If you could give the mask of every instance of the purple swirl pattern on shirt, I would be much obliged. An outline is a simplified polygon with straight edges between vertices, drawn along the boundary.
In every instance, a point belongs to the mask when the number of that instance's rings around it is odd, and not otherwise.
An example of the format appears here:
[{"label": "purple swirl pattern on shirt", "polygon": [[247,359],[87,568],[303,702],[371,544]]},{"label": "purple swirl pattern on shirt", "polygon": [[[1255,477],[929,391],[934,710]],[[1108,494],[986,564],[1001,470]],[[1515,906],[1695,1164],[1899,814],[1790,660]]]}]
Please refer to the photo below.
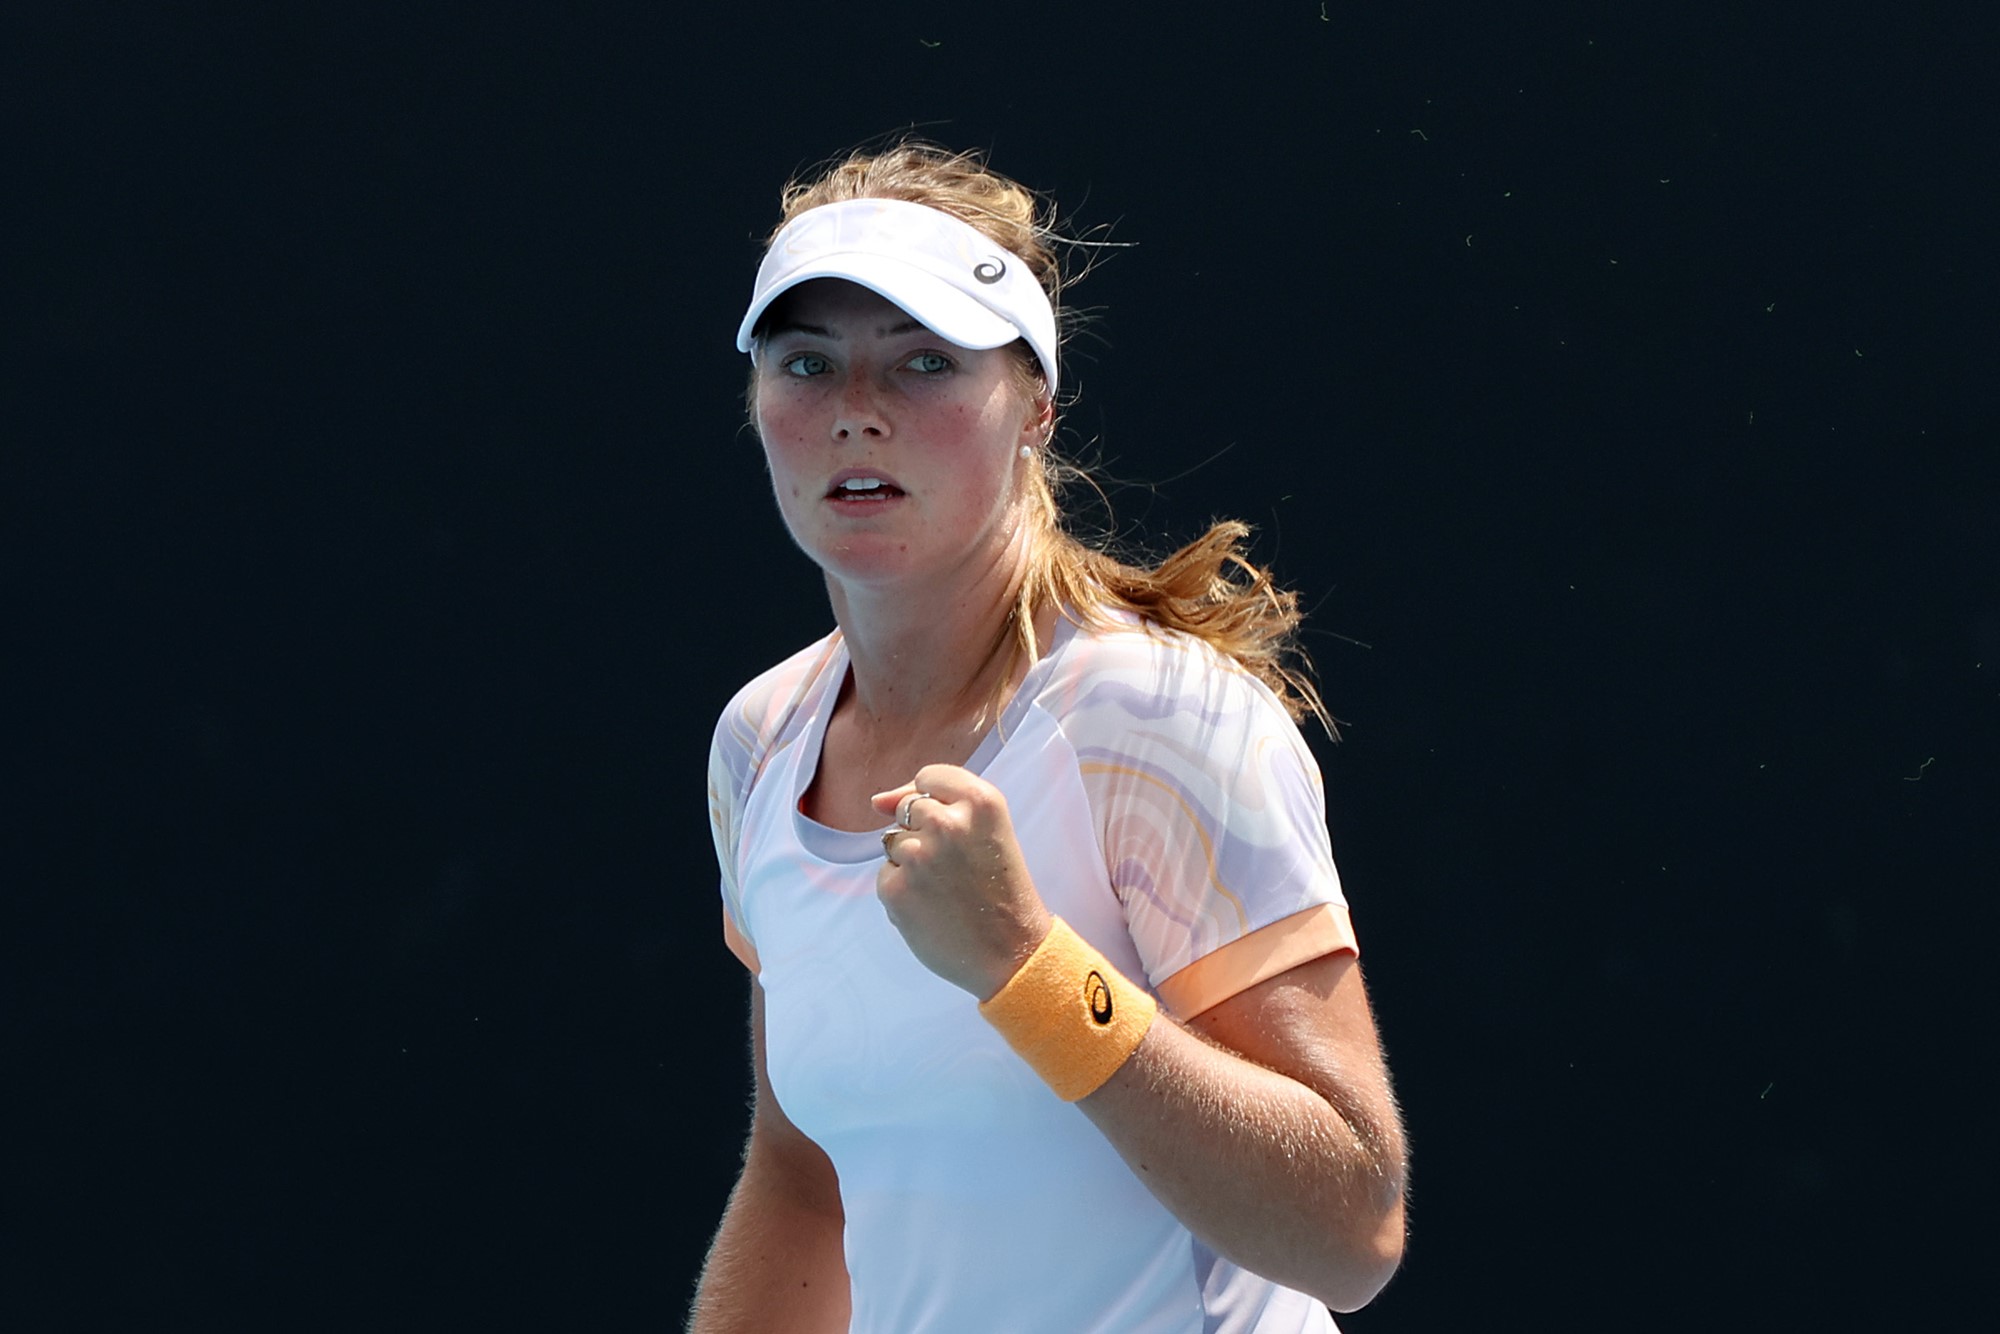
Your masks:
[{"label": "purple swirl pattern on shirt", "polygon": [[[1215,950],[1305,908],[1345,903],[1332,859],[1319,771],[1296,726],[1263,682],[1197,639],[1128,622],[1108,630],[1079,630],[1036,671],[1006,712],[1012,720],[1031,707],[1054,718],[1082,780],[1105,866],[1140,957],[1155,984]],[[840,655],[831,636],[797,653],[744,688],[721,717],[711,753],[710,808],[725,904],[736,930],[748,934],[733,868],[758,831],[741,827],[747,793],[769,760],[806,734]]]},{"label": "purple swirl pattern on shirt", "polygon": [[1062,730],[1072,743],[1097,822],[1101,846],[1135,943],[1154,981],[1263,926],[1316,904],[1343,902],[1325,825],[1323,793],[1317,768],[1296,727],[1262,682],[1196,639],[1135,627],[1078,636],[1043,689],[1042,701],[1060,700]]}]

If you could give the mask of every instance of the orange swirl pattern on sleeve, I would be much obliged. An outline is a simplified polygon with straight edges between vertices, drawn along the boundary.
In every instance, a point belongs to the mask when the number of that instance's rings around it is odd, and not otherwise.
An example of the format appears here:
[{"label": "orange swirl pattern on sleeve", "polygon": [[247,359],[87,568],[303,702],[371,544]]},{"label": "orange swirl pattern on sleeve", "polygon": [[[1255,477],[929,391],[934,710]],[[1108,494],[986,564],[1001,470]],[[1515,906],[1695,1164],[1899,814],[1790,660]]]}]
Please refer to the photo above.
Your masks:
[{"label": "orange swirl pattern on sleeve", "polygon": [[[1060,720],[1093,813],[1109,879],[1151,986],[1182,976],[1181,995],[1168,1003],[1175,1014],[1191,1013],[1313,954],[1353,945],[1326,823],[1324,790],[1314,757],[1282,706],[1260,681],[1197,639],[1137,627],[1078,636],[1045,696],[1045,707]],[[1258,959],[1258,940],[1289,942],[1273,956],[1290,962],[1235,969],[1223,959]],[[1300,922],[1318,922],[1296,938],[1279,924],[1304,914]],[[1338,908],[1315,919],[1313,909]]]},{"label": "orange swirl pattern on sleeve", "polygon": [[1079,772],[1087,776],[1119,775],[1150,786],[1161,800],[1172,805],[1200,845],[1208,885],[1232,908],[1238,930],[1248,930],[1249,917],[1241,900],[1223,881],[1218,872],[1214,844],[1200,814],[1174,786],[1155,775],[1132,765],[1085,761],[1078,764]]},{"label": "orange swirl pattern on sleeve", "polygon": [[723,934],[726,945],[753,975],[760,973],[761,967],[754,946],[737,926],[725,902],[723,909]]}]

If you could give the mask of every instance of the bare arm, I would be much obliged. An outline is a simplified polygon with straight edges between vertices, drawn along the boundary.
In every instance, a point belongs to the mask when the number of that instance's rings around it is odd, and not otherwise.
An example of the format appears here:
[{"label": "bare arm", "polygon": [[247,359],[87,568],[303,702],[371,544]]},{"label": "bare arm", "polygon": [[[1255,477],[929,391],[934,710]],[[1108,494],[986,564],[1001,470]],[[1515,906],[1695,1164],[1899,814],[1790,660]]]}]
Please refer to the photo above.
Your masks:
[{"label": "bare arm", "polygon": [[[1258,1274],[1313,1295],[1337,1310],[1355,1310],[1378,1293],[1401,1261],[1404,1226],[1405,1142],[1355,956],[1343,952],[1306,962],[1218,1004],[1181,1027],[1162,1015],[1122,1067],[1078,1105],[1161,1202],[1214,1250]],[[920,769],[915,783],[875,797],[878,810],[901,817],[908,797],[916,826],[896,835],[877,887],[888,913],[921,963],[983,1001],[996,993],[1047,936],[1053,921],[1027,873],[1002,794],[983,779],[950,765]]]},{"label": "bare arm", "polygon": [[742,1169],[705,1262],[688,1327],[691,1334],[765,1334],[774,1330],[843,1334],[849,1325],[850,1299],[842,1245],[844,1216],[834,1169],[822,1150],[787,1118],[771,1090],[766,1061],[762,988],[753,979],[751,1003],[752,1052],[755,1075],[753,1120]]},{"label": "bare arm", "polygon": [[1102,1087],[1077,1103],[1155,1196],[1193,1232],[1224,1256],[1267,1278],[1312,1294],[1341,1312],[1360,1308],[1384,1286],[1401,1261],[1404,1233],[1405,1152],[1402,1132],[1356,960],[1339,953],[1303,964],[1199,1014],[1185,1029],[1160,1016],[1130,1059]]}]

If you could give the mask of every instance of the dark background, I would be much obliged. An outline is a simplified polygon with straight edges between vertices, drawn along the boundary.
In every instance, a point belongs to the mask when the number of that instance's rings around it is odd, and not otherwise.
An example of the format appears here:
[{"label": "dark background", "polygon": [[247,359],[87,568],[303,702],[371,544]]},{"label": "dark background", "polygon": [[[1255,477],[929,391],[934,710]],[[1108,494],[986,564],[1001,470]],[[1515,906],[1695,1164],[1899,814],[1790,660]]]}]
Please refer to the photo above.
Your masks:
[{"label": "dark background", "polygon": [[1054,194],[1077,224],[1125,242],[1074,293],[1100,314],[1074,350],[1067,444],[1107,466],[1118,532],[1156,549],[1233,514],[1314,609],[1312,646],[1345,740],[1322,745],[1332,826],[1417,1157],[1407,1269],[1348,1330],[1936,1327],[1988,1249],[1990,1021],[2000,630],[1990,144],[1973,133],[1994,48],[1984,9],[1404,5],[1292,2],[1218,7],[756,7],[728,15],[656,6],[10,6],[4,24],[0,433],[6,530],[10,965],[6,1323],[25,1328],[675,1328],[736,1163],[745,1096],[741,969],[722,947],[702,785],[710,721],[735,685],[830,624],[821,588],[778,524],[742,414],[734,328],[782,180],[856,141],[911,125]]}]

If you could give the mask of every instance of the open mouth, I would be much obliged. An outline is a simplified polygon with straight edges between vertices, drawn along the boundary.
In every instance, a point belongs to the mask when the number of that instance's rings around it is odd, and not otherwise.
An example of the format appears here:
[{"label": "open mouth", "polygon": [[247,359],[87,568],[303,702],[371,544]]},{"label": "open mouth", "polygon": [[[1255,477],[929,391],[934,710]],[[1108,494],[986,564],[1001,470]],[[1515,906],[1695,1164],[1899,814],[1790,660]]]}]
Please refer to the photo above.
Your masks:
[{"label": "open mouth", "polygon": [[828,498],[844,502],[877,503],[906,494],[899,488],[882,478],[862,476],[845,479],[829,489]]}]

